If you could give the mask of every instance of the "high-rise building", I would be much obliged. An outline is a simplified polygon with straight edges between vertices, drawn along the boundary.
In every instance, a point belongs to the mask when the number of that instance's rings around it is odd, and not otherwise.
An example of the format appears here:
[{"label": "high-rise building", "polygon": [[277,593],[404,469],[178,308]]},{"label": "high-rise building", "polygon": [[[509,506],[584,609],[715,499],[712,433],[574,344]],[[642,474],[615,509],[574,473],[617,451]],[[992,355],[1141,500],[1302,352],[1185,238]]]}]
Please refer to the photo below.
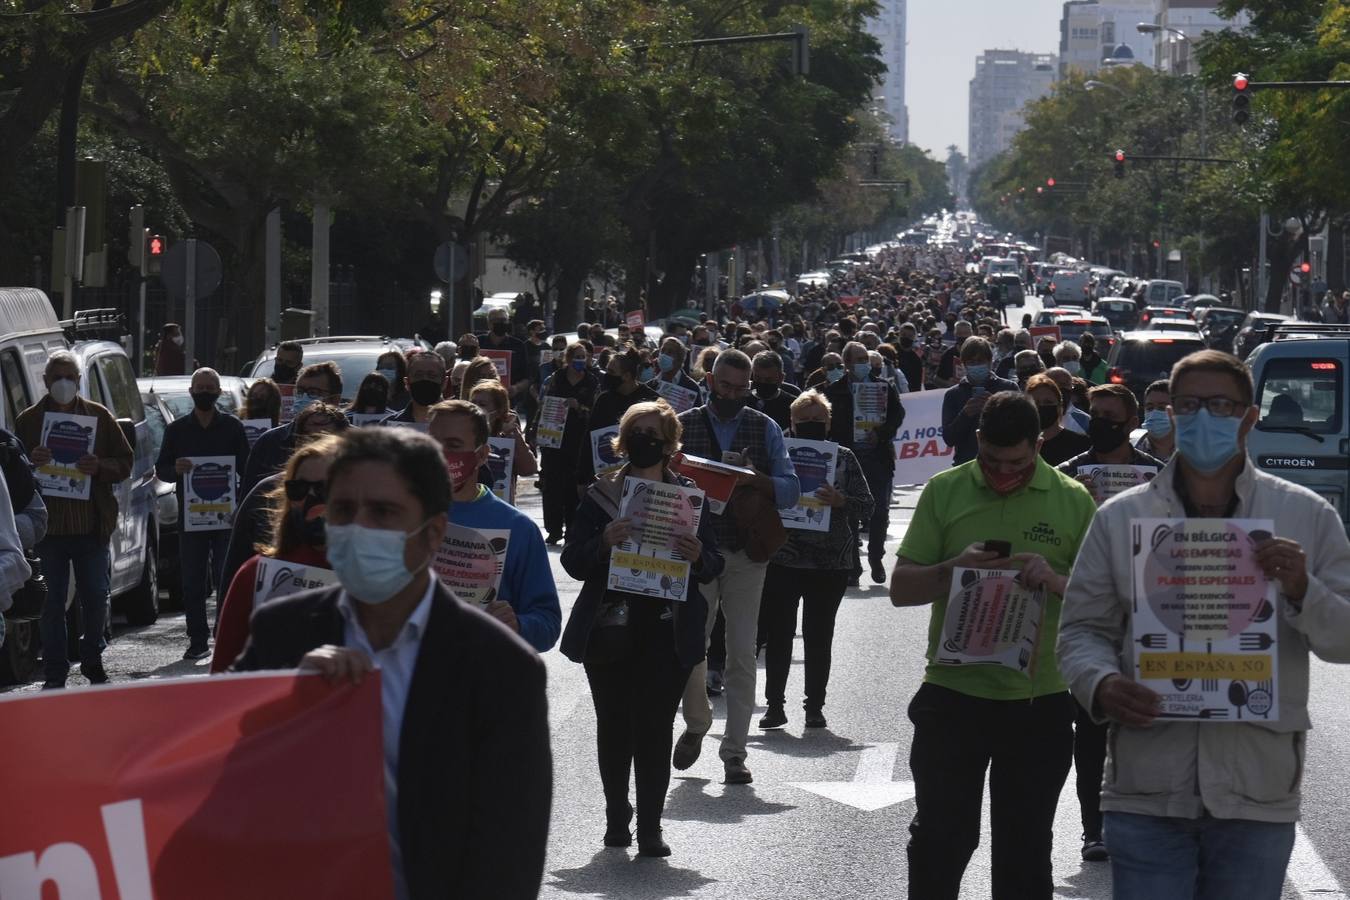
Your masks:
[{"label": "high-rise building", "polygon": [[1013,50],[990,49],[976,59],[975,74],[969,85],[969,166],[977,167],[1009,147],[1013,138],[1023,127],[1023,108],[1025,104],[1048,93],[1055,80],[1057,59],[1054,54],[1042,54]]},{"label": "high-rise building", "polygon": [[[1206,32],[1216,32],[1244,27],[1249,21],[1249,13],[1242,12],[1232,19],[1224,19],[1219,14],[1216,0],[1159,0],[1156,21],[1164,29],[1149,39],[1155,40],[1159,68],[1163,71],[1181,75],[1194,73],[1197,67],[1192,50],[1194,43],[1198,43]],[[1184,40],[1168,29],[1174,29],[1187,35]]]},{"label": "high-rise building", "polygon": [[907,0],[879,0],[877,17],[869,20],[867,30],[881,45],[881,57],[887,68],[883,81],[876,90],[875,102],[889,118],[888,131],[890,137],[900,143],[908,143],[908,114],[905,99],[906,29]]},{"label": "high-rise building", "polygon": [[[1159,0],[1069,0],[1064,4],[1060,27],[1059,77],[1064,79],[1071,71],[1087,76],[1095,75],[1102,67],[1118,64],[1117,60],[1129,60],[1129,64],[1154,65],[1155,43],[1152,35],[1142,34],[1136,29],[1139,23],[1152,23],[1157,17]],[[1128,54],[1121,51],[1122,46],[1128,48]]]}]

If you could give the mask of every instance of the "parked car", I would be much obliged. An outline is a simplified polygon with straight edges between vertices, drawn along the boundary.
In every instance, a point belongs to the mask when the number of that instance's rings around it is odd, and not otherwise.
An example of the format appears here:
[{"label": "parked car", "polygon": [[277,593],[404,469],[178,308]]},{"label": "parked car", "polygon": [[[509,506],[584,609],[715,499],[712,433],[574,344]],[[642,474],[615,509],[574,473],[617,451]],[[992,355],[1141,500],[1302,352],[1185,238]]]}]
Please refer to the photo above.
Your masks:
[{"label": "parked car", "polygon": [[990,275],[985,282],[986,297],[992,302],[1002,306],[1023,306],[1026,298],[1025,289],[1021,277],[1014,273],[996,273]]},{"label": "parked car", "polygon": [[[331,360],[337,363],[342,375],[342,398],[345,404],[353,400],[363,377],[376,370],[376,363],[380,355],[391,350],[403,352],[397,343],[389,337],[375,336],[333,336],[303,339],[299,341],[303,348],[303,361],[305,365]],[[266,350],[242,373],[245,378],[271,377],[273,371],[276,351],[275,346]]]},{"label": "parked car", "polygon": [[[171,414],[169,421],[182,417],[193,409],[193,402],[190,394],[191,376],[153,376],[137,379],[138,389],[143,395],[148,392],[156,394],[167,407]],[[221,395],[216,404],[218,411],[239,417],[245,403],[248,383],[245,378],[221,375],[220,379],[221,385]]]},{"label": "parked car", "polygon": [[1202,309],[1196,313],[1196,319],[1208,347],[1229,352],[1233,351],[1233,338],[1247,314],[1244,310],[1215,306]]},{"label": "parked car", "polygon": [[1139,323],[1139,314],[1138,307],[1132,299],[1121,297],[1103,297],[1095,301],[1092,308],[1093,313],[1106,319],[1112,326],[1114,330],[1122,332],[1133,329]]},{"label": "parked car", "polygon": [[1099,354],[1105,356],[1108,349],[1116,341],[1115,332],[1110,322],[1101,316],[1066,315],[1058,317],[1051,323],[1060,328],[1060,341],[1079,341],[1083,334],[1092,333],[1097,342]]},{"label": "parked car", "polygon": [[1257,467],[1315,491],[1335,507],[1350,533],[1350,483],[1347,479],[1347,460],[1350,456],[1350,384],[1346,383],[1350,365],[1350,326],[1292,323],[1275,326],[1272,340],[1256,347],[1246,362],[1253,378],[1259,417],[1247,440],[1247,452]]},{"label": "parked car", "polygon": [[1037,313],[1032,322],[1032,327],[1038,327],[1054,325],[1057,319],[1068,316],[1076,316],[1080,314],[1079,310],[1060,307],[1058,306],[1053,306],[1048,308],[1044,308]]},{"label": "parked car", "polygon": [[1064,269],[1060,269],[1050,277],[1050,286],[1054,290],[1048,291],[1058,305],[1069,304],[1080,307],[1086,307],[1088,303],[1088,290],[1091,285],[1091,276],[1089,272]]},{"label": "parked car", "polygon": [[[155,512],[159,533],[159,577],[161,592],[161,608],[181,608],[181,585],[178,568],[178,509],[175,483],[155,479]],[[157,459],[167,425],[176,417],[160,395],[142,388],[141,395],[146,414],[147,436],[152,459]],[[139,384],[153,379],[137,379]]]},{"label": "parked car", "polygon": [[1180,282],[1162,279],[1153,279],[1145,282],[1144,300],[1145,306],[1164,306],[1185,293],[1185,288]]},{"label": "parked car", "polygon": [[1165,331],[1187,333],[1199,335],[1199,329],[1195,322],[1188,319],[1167,318],[1155,317],[1149,321],[1145,329],[1151,331]]},{"label": "parked car", "polygon": [[1107,379],[1109,383],[1127,385],[1142,402],[1145,389],[1155,380],[1169,378],[1172,366],[1183,357],[1204,348],[1204,343],[1199,336],[1173,332],[1134,331],[1122,334],[1107,358]]},{"label": "parked car", "polygon": [[1141,327],[1146,327],[1153,318],[1177,319],[1188,320],[1193,318],[1191,312],[1185,308],[1173,306],[1159,306],[1155,307],[1147,307],[1141,311],[1139,321]]},{"label": "parked car", "polygon": [[1293,321],[1291,316],[1255,311],[1248,314],[1239,327],[1233,339],[1233,354],[1241,359],[1246,359],[1256,347],[1268,340],[1268,332],[1272,326]]}]

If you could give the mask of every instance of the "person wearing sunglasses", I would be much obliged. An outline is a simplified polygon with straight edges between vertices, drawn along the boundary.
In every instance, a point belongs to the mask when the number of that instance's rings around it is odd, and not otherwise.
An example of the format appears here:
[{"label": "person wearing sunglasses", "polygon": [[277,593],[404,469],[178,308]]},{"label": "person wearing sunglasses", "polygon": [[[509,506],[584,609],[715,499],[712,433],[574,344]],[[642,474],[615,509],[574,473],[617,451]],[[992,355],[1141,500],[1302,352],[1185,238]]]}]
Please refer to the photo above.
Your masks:
[{"label": "person wearing sunglasses", "polygon": [[277,485],[270,491],[272,539],[268,544],[260,545],[257,553],[245,562],[234,576],[220,608],[216,631],[216,641],[210,667],[212,673],[224,672],[242,651],[250,634],[249,623],[254,607],[255,581],[260,560],[267,557],[306,566],[328,569],[324,523],[327,473],[339,439],[334,435],[321,435],[298,449],[288,462]]}]

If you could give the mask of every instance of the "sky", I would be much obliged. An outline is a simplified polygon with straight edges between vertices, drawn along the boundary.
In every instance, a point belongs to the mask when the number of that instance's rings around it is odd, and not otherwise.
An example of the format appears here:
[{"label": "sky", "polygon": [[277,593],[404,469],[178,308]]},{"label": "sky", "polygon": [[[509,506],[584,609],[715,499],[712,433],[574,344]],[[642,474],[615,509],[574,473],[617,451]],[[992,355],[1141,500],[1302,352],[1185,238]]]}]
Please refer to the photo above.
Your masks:
[{"label": "sky", "polygon": [[946,147],[954,143],[965,153],[968,141],[968,91],[977,56],[987,49],[1009,49],[1058,54],[1059,26],[1064,0],[909,0],[907,25],[906,98],[909,115],[909,136],[911,143],[928,150],[939,160],[946,160]]}]

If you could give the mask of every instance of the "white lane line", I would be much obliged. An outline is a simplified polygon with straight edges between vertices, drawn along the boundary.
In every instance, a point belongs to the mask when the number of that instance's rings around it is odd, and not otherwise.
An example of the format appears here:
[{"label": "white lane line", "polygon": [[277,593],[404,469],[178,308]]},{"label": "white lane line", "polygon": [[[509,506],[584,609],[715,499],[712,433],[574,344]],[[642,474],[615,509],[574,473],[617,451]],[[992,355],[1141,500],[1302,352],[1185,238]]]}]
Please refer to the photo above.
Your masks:
[{"label": "white lane line", "polygon": [[1328,868],[1320,856],[1300,823],[1296,827],[1296,837],[1287,874],[1287,880],[1297,891],[1300,897],[1322,900],[1346,900],[1347,896],[1334,875]]}]

